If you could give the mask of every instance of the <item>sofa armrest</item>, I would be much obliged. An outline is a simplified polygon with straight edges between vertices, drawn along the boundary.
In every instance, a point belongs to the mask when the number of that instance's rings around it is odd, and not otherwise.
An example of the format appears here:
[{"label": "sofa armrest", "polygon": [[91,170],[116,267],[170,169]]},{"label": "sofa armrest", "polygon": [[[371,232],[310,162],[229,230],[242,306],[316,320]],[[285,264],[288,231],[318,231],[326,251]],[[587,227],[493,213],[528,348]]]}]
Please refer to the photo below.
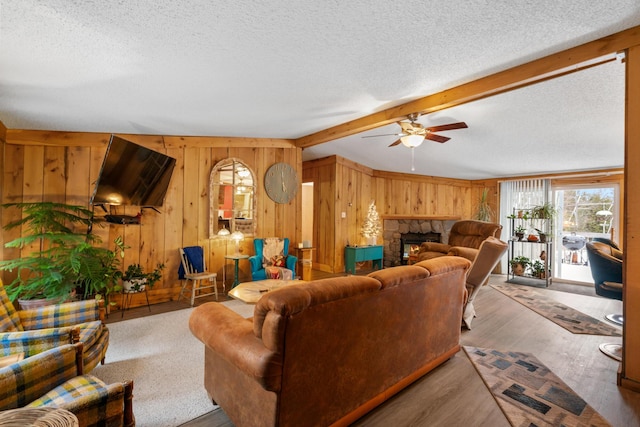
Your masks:
[{"label": "sofa armrest", "polygon": [[74,378],[55,389],[28,405],[33,407],[48,406],[52,405],[66,409],[76,415],[81,426],[113,425],[131,427],[135,425],[132,407],[132,393],[133,381],[128,381],[106,384],[92,375],[87,375]]},{"label": "sofa armrest", "polygon": [[444,254],[446,254],[449,250],[451,246],[447,244],[435,242],[424,242],[420,244],[419,252],[417,253],[428,252],[440,252]]},{"label": "sofa armrest", "polygon": [[211,302],[199,306],[193,310],[189,320],[189,327],[193,335],[201,341],[210,349],[260,384],[265,390],[276,391],[280,389],[282,373],[282,355],[265,347],[261,339],[254,334],[253,327],[253,320],[244,318],[223,305]]},{"label": "sofa armrest", "polygon": [[473,262],[475,259],[479,251],[478,249],[459,246],[454,246],[449,249],[447,255],[454,256],[458,256],[463,257]]},{"label": "sofa armrest", "polygon": [[66,344],[73,344],[79,340],[80,331],[77,326],[72,327],[69,326],[60,328],[50,328],[32,331],[8,332],[0,333],[0,355],[8,355],[14,353],[24,352],[26,358]]},{"label": "sofa armrest", "polygon": [[104,320],[103,309],[103,301],[92,300],[79,301],[46,306],[28,310],[22,310],[18,311],[22,325],[25,330],[35,330],[49,328],[69,326],[97,320]]},{"label": "sofa armrest", "polygon": [[82,373],[82,344],[61,346],[22,360],[4,368],[0,369],[0,410],[12,409],[25,406],[57,386],[73,378]]}]

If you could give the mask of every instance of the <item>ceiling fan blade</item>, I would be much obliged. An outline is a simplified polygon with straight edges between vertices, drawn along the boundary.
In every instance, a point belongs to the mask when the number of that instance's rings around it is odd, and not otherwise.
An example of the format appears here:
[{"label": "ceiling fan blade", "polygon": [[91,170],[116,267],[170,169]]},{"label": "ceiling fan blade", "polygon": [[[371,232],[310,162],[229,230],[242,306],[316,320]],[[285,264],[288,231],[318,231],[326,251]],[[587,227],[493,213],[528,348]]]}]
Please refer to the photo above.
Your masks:
[{"label": "ceiling fan blade", "polygon": [[401,143],[401,139],[399,139],[397,140],[388,146],[388,147],[392,147],[400,144]]},{"label": "ceiling fan blade", "polygon": [[425,137],[425,139],[427,139],[441,143],[443,143],[451,139],[451,138],[438,135],[432,133],[428,133]]},{"label": "ceiling fan blade", "polygon": [[425,128],[431,132],[438,132],[442,131],[459,129],[464,128],[468,128],[467,124],[464,122],[456,122],[458,123],[453,123],[449,124],[430,127]]},{"label": "ceiling fan blade", "polygon": [[381,136],[401,136],[405,134],[392,133],[394,134],[384,134],[370,135],[362,136],[362,138],[380,137]]}]

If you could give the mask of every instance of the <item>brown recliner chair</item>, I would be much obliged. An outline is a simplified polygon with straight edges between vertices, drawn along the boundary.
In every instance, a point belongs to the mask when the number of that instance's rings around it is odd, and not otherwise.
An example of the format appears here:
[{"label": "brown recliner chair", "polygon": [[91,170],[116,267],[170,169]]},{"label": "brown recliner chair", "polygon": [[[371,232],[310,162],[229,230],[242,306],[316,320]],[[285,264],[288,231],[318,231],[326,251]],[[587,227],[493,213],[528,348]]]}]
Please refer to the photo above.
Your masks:
[{"label": "brown recliner chair", "polygon": [[494,237],[489,237],[481,243],[478,253],[472,265],[467,274],[466,283],[466,288],[468,293],[468,297],[463,309],[463,324],[467,329],[471,329],[471,323],[476,314],[473,302],[481,287],[486,284],[490,275],[504,254],[507,250],[507,243],[504,242]]},{"label": "brown recliner chair", "polygon": [[446,255],[461,256],[466,258],[473,262],[477,254],[481,243],[489,237],[500,238],[502,227],[500,224],[474,220],[459,220],[452,227],[449,235],[448,244],[432,242],[423,242],[420,247],[417,257],[417,261],[421,261]]}]

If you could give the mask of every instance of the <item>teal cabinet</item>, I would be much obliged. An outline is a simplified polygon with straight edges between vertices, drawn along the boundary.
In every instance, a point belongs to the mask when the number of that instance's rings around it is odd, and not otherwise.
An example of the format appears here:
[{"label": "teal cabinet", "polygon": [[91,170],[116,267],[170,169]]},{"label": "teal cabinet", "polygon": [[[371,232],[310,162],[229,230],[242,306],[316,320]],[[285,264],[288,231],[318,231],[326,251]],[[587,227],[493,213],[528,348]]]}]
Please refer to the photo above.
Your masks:
[{"label": "teal cabinet", "polygon": [[379,245],[376,246],[365,246],[357,247],[349,246],[345,247],[345,269],[346,273],[355,274],[356,270],[356,262],[372,261],[374,269],[382,269],[383,251],[383,246]]}]

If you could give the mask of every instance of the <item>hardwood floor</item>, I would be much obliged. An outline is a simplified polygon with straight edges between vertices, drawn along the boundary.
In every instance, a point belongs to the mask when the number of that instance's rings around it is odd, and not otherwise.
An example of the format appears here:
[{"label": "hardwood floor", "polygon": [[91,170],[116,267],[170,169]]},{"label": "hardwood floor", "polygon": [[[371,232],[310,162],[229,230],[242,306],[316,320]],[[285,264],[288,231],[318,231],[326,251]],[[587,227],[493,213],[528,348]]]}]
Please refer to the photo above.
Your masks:
[{"label": "hardwood floor", "polygon": [[[592,406],[615,427],[640,426],[640,394],[616,386],[616,375],[619,363],[601,353],[597,346],[604,342],[621,342],[621,338],[601,336],[572,334],[487,285],[477,296],[475,303],[478,316],[472,323],[472,330],[462,330],[461,344],[493,349],[531,352]],[[356,422],[355,426],[509,426],[508,422],[464,352],[463,350],[447,362]],[[544,290],[563,303],[599,319],[608,313],[621,312],[622,306],[620,301],[548,289]],[[190,427],[209,426],[228,427],[233,426],[222,410],[218,410],[204,415],[183,425]],[[163,308],[152,306],[152,312],[188,307],[188,303],[172,303]],[[125,312],[125,318],[149,314],[145,306]],[[505,276],[493,276],[491,282],[504,282]],[[120,319],[120,312],[110,317]],[[562,288],[571,291],[571,284]],[[581,294],[588,289],[578,289]]]}]

